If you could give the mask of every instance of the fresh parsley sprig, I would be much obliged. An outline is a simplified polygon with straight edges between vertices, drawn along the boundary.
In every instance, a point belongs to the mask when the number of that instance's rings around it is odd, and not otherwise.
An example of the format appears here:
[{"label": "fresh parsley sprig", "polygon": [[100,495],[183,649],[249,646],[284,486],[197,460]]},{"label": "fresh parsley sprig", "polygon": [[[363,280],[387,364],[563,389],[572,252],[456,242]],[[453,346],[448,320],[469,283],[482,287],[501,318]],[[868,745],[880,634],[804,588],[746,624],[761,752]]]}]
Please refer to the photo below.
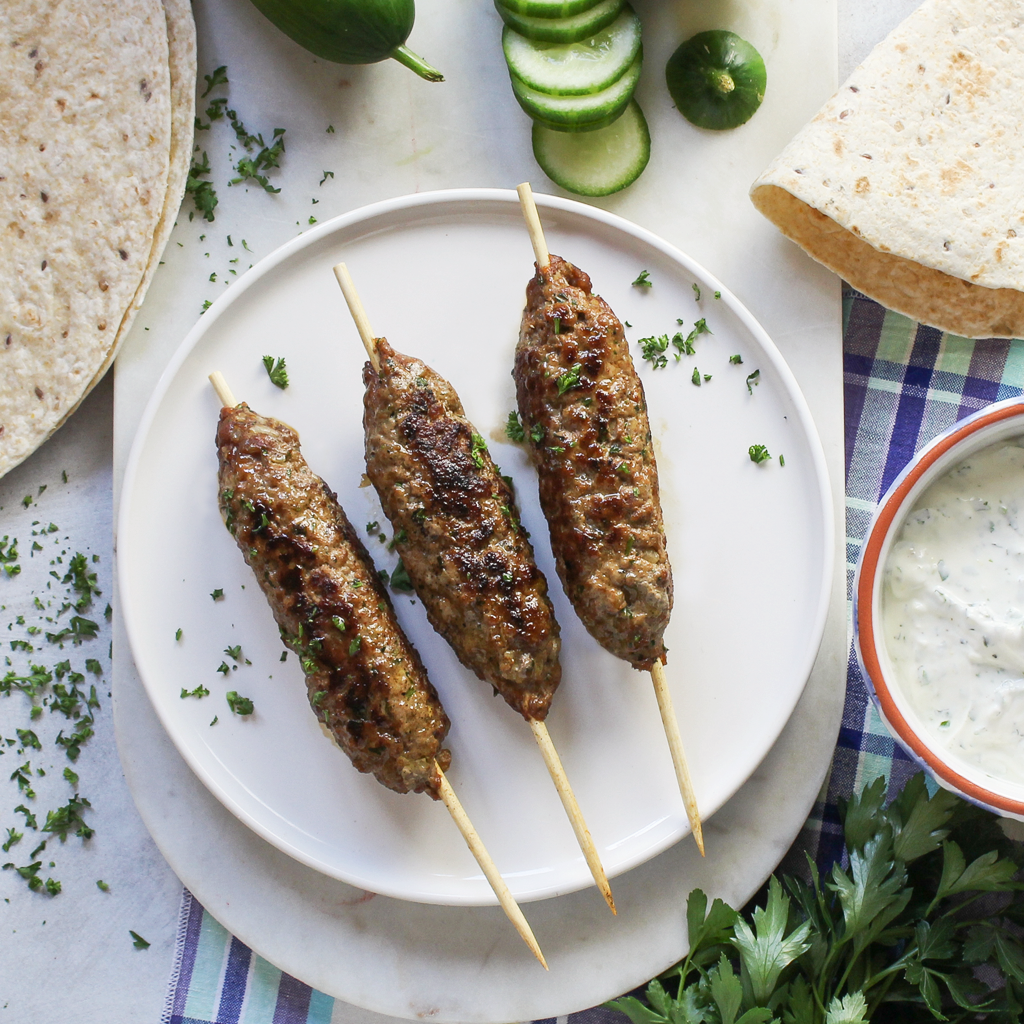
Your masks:
[{"label": "fresh parsley sprig", "polygon": [[717,898],[710,905],[703,891],[693,890],[686,905],[690,949],[685,959],[649,984],[643,1000],[628,996],[608,1004],[639,1024],[851,1024],[969,1020],[1018,1021],[1024,1004],[1024,901],[1018,896],[1024,884],[1016,880],[1024,862],[1024,848],[1007,840],[994,816],[941,789],[931,795],[921,773],[886,807],[883,777],[841,806],[847,856],[823,880],[812,861],[807,879],[771,877],[764,905],[742,915]]}]

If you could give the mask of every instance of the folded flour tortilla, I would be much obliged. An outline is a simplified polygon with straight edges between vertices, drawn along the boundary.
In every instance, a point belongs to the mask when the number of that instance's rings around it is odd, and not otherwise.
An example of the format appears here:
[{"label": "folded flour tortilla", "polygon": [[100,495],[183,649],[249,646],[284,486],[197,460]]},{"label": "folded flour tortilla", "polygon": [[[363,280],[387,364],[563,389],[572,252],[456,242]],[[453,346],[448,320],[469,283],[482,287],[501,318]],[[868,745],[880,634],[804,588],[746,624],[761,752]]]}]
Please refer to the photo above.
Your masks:
[{"label": "folded flour tortilla", "polygon": [[1024,14],[1017,0],[928,0],[870,54],[869,58],[752,185],[751,198],[757,208],[817,260],[886,306],[932,326],[967,337],[1024,337],[1024,48]]},{"label": "folded flour tortilla", "polygon": [[0,355],[0,476],[19,463],[46,439],[88,391],[111,356],[153,259],[155,238],[167,203],[172,133],[172,93],[169,18],[159,0],[61,0],[12,0],[0,6]]}]

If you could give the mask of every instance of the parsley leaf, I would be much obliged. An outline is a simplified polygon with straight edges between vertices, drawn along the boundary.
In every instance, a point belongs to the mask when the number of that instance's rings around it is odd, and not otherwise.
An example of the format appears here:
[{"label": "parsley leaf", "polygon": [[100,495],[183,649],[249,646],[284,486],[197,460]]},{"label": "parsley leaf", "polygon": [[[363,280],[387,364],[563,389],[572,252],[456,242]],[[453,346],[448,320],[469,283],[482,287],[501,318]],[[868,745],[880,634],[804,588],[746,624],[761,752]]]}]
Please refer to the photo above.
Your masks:
[{"label": "parsley leaf", "polygon": [[234,714],[242,716],[251,715],[254,711],[254,704],[251,699],[241,696],[234,690],[226,693],[226,699],[229,706]]},{"label": "parsley leaf", "polygon": [[580,363],[575,363],[563,374],[557,379],[558,394],[563,395],[569,390],[579,386],[582,367]]},{"label": "parsley leaf", "polygon": [[395,568],[390,577],[390,586],[393,591],[404,593],[411,593],[415,591],[405,566],[404,561],[400,558]]},{"label": "parsley leaf", "polygon": [[772,458],[766,446],[759,444],[754,444],[749,447],[748,452],[751,461],[758,465]]},{"label": "parsley leaf", "polygon": [[129,930],[129,933],[133,940],[133,947],[138,950],[142,950],[150,948],[151,943],[149,942],[136,932],[133,930]]},{"label": "parsley leaf", "polygon": [[272,384],[283,390],[289,386],[289,380],[285,360],[282,356],[276,359],[270,355],[264,355],[262,361]]},{"label": "parsley leaf", "polygon": [[515,411],[511,411],[508,415],[505,431],[506,435],[510,441],[517,442],[522,442],[525,438],[525,429],[520,420],[519,414]]},{"label": "parsley leaf", "polygon": [[632,287],[644,287],[648,288],[652,287],[653,282],[650,281],[650,272],[644,269],[632,283]]},{"label": "parsley leaf", "polygon": [[667,357],[663,354],[669,346],[668,334],[658,337],[650,337],[639,339],[637,343],[640,347],[643,360],[651,362],[653,369],[664,368],[667,364]]}]

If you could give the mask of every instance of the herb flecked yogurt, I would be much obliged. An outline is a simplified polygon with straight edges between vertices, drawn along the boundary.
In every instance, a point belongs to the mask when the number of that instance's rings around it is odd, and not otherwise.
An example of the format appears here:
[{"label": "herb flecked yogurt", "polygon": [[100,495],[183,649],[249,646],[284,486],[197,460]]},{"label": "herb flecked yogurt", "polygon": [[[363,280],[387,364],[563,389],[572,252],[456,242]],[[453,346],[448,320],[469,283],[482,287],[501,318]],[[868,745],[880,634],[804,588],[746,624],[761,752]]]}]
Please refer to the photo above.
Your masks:
[{"label": "herb flecked yogurt", "polygon": [[1024,447],[1022,438],[981,449],[928,486],[908,515],[886,560],[883,584],[882,615],[886,644],[901,689],[934,742],[995,778],[1024,784]]}]

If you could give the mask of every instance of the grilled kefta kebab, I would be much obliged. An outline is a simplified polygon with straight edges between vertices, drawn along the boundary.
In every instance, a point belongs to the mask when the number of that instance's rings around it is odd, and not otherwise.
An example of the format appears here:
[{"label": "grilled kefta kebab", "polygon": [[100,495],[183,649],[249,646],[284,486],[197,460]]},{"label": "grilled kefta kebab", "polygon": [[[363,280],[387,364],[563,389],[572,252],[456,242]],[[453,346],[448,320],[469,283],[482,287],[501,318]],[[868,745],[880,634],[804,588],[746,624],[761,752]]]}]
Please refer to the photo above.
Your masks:
[{"label": "grilled kefta kebab", "polygon": [[375,487],[409,577],[432,625],[449,643],[462,663],[494,688],[529,723],[595,881],[613,914],[616,910],[606,874],[544,722],[561,675],[559,629],[548,594],[545,578],[536,565],[526,531],[520,526],[512,487],[493,463],[483,438],[474,430],[452,385],[420,360],[395,352],[384,338],[375,338],[344,263],[334,268],[370,360],[364,365],[364,422],[367,475]]},{"label": "grilled kefta kebab", "polygon": [[593,293],[589,275],[565,260],[549,253],[529,183],[517,188],[536,257],[535,273],[528,285],[513,373],[518,404],[530,456],[538,471],[541,506],[548,522],[556,568],[568,598],[588,631],[606,650],[652,676],[681,793],[697,846],[704,853],[701,825],[663,667],[667,654],[663,638],[671,613],[673,593],[653,445],[644,390],[629,353],[622,325],[605,300]]},{"label": "grilled kefta kebab", "polygon": [[384,786],[397,792],[424,792],[438,800],[438,767],[447,771],[451,754],[442,746],[450,724],[419,656],[404,634],[366,551],[329,486],[311,470],[301,454],[297,431],[280,421],[257,414],[244,404],[222,409],[216,437],[219,461],[219,500],[222,516],[269,601],[285,644],[299,656],[312,709],[359,771],[372,773]]},{"label": "grilled kefta kebab", "polygon": [[498,691],[508,704],[526,719],[544,720],[561,677],[559,629],[547,590],[546,579],[535,564],[532,547],[519,521],[513,491],[492,461],[483,438],[475,432],[451,383],[419,360],[394,351],[385,339],[376,339],[379,368],[367,361],[363,373],[366,470],[394,532],[395,544],[433,627],[448,641],[461,662]]},{"label": "grilled kefta kebab", "polygon": [[644,671],[666,658],[663,637],[672,609],[672,575],[667,553],[656,466],[643,386],[631,360],[621,323],[602,297],[593,294],[588,274],[553,254],[529,282],[514,370],[518,402],[531,458],[538,470],[541,505],[549,526],[557,570],[566,593],[590,634],[607,650]]},{"label": "grilled kefta kebab", "polygon": [[216,437],[219,465],[219,504],[223,517],[270,604],[285,644],[299,655],[311,707],[360,772],[371,772],[383,785],[397,792],[424,792],[444,802],[510,921],[544,968],[548,967],[535,937],[444,774],[450,763],[450,752],[442,746],[450,724],[416,650],[406,638],[368,554],[330,488],[309,467],[301,455],[297,431],[278,420],[262,416],[236,402],[220,372],[209,375],[223,405]]}]

